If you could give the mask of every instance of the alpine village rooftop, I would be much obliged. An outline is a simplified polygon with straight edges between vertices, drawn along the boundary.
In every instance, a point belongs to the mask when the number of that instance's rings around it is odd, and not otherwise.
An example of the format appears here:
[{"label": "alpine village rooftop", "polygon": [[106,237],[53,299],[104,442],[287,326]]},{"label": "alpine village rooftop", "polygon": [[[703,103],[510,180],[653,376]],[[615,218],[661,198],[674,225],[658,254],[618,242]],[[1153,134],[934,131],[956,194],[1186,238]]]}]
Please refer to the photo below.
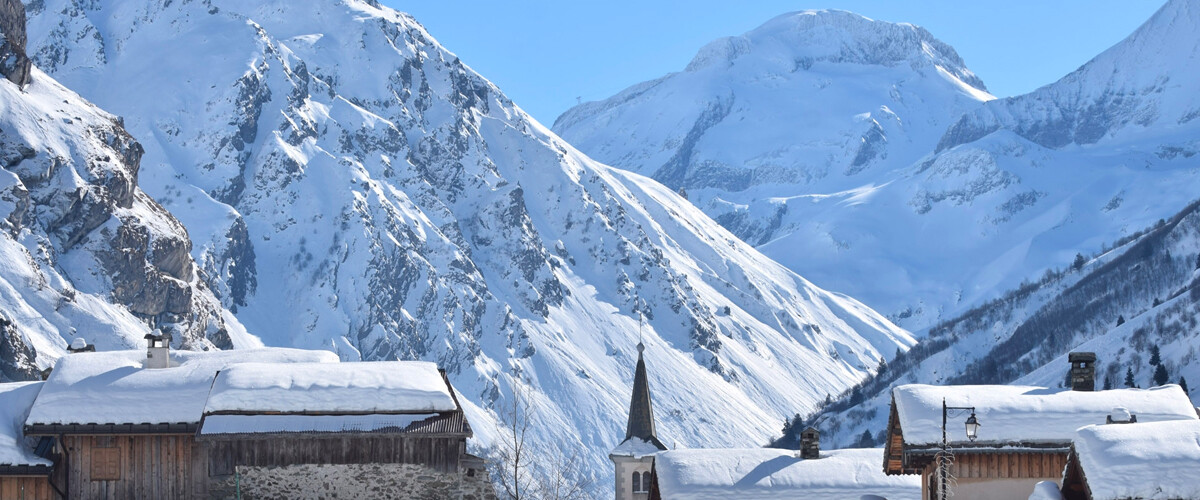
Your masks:
[{"label": "alpine village rooftop", "polygon": [[0,499],[90,499],[277,498],[283,490],[344,498],[455,498],[484,500],[496,498],[483,460],[466,452],[466,440],[473,434],[456,393],[443,372],[429,362],[341,362],[332,352],[277,348],[199,352],[170,350],[170,337],[147,334],[148,350],[98,352],[91,346],[76,343],[42,381],[0,384]]},{"label": "alpine village rooftop", "polygon": [[760,448],[667,449],[656,434],[643,345],[639,345],[626,437],[612,452],[617,500],[700,500],[757,499],[904,500],[962,499],[979,500],[1111,500],[1200,498],[1200,417],[1179,385],[1095,391],[1095,354],[1070,353],[1070,389],[1001,385],[941,386],[912,384],[893,387],[885,448],[821,450],[819,430],[811,427],[800,433],[800,450]]}]

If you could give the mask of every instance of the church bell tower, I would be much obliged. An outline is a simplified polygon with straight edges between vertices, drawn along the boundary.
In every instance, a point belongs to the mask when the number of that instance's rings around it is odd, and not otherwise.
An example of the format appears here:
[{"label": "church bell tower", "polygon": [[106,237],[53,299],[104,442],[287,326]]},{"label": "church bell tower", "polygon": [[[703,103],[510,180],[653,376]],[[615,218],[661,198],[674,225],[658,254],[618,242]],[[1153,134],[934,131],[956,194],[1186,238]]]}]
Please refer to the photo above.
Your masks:
[{"label": "church bell tower", "polygon": [[645,346],[641,343],[637,344],[638,360],[636,366],[626,434],[625,438],[609,455],[614,464],[616,500],[646,500],[649,495],[654,454],[667,449],[656,436],[652,402],[646,372],[644,356]]}]

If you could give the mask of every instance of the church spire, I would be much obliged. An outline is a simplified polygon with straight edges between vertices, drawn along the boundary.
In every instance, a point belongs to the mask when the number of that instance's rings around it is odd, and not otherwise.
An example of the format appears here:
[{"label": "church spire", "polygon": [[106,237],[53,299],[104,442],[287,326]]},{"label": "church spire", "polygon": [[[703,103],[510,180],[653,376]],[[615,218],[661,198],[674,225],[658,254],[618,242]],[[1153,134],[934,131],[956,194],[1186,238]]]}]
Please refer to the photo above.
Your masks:
[{"label": "church spire", "polygon": [[631,399],[627,429],[626,440],[635,437],[654,444],[660,449],[667,449],[656,436],[652,404],[645,364],[643,357],[645,347],[640,341],[637,346],[638,352],[638,359],[633,384],[633,390]]}]

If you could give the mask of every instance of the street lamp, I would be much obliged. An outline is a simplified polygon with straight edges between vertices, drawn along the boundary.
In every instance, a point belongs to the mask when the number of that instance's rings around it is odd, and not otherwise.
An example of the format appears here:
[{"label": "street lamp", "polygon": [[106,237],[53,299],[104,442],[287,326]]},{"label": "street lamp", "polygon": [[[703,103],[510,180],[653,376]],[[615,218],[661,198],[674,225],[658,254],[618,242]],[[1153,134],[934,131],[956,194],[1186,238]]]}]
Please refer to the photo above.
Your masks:
[{"label": "street lamp", "polygon": [[947,487],[949,471],[947,430],[946,430],[948,418],[952,412],[958,416],[969,410],[970,414],[965,423],[965,432],[969,440],[973,442],[976,438],[980,425],[975,414],[975,407],[948,407],[943,397],[943,409],[941,450],[938,457],[939,475],[939,482],[938,499],[943,500],[947,498]]},{"label": "street lamp", "polygon": [[972,412],[965,422],[965,431],[969,440],[973,442],[977,437],[978,430],[980,426],[972,407]]}]

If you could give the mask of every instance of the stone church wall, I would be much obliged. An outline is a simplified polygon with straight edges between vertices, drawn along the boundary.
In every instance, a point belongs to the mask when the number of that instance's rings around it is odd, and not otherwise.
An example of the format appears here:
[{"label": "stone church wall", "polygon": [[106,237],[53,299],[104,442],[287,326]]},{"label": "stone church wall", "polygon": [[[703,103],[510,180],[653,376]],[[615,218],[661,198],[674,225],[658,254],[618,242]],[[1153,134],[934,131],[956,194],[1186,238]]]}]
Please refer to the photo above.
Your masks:
[{"label": "stone church wall", "polygon": [[242,499],[352,499],[373,498],[382,499],[399,498],[425,500],[497,500],[495,493],[485,471],[450,473],[440,473],[423,466],[406,464],[364,464],[330,465],[303,464],[280,467],[259,467],[237,466],[235,474],[213,479],[209,486],[209,498],[217,499],[236,498],[239,491]]}]

